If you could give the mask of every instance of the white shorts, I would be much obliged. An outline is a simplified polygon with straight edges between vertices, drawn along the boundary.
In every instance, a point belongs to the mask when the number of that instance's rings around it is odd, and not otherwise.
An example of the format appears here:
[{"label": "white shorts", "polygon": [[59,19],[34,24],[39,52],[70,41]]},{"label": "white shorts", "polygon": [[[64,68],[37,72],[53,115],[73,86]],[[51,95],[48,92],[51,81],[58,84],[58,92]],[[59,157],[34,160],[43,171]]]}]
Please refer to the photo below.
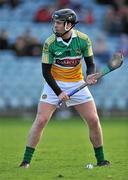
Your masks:
[{"label": "white shorts", "polygon": [[[93,100],[93,98],[88,88],[89,87],[86,87],[82,89],[78,92],[72,96],[71,95],[70,99],[65,102],[68,107],[70,106],[74,106],[75,105],[80,104]],[[47,83],[45,83],[43,90],[41,94],[40,101],[42,102],[46,102],[50,104],[57,105],[59,100],[59,98],[58,97]],[[70,92],[84,83],[83,79],[82,81],[76,82],[68,82],[56,81],[58,85],[61,89],[67,93],[69,93]]]}]

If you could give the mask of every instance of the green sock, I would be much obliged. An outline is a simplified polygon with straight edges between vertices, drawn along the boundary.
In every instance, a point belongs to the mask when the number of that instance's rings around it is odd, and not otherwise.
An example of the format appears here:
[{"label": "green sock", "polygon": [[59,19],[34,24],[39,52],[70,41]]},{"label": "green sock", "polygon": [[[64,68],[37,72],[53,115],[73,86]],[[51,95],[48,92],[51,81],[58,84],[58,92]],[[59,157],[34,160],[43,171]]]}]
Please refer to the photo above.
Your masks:
[{"label": "green sock", "polygon": [[29,163],[31,162],[32,157],[35,150],[34,148],[26,146],[25,152],[24,155],[23,161],[25,161]]},{"label": "green sock", "polygon": [[102,146],[95,148],[94,146],[95,156],[97,160],[97,164],[98,163],[104,160],[104,157],[103,146]]}]

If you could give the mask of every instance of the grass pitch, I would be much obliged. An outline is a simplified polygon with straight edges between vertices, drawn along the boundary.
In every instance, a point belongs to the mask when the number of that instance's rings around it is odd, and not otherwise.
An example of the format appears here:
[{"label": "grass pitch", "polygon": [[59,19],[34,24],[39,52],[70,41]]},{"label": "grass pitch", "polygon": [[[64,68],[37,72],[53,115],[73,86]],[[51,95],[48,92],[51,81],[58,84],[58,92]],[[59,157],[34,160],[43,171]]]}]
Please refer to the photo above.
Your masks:
[{"label": "grass pitch", "polygon": [[102,119],[101,122],[103,130],[104,136],[104,143],[105,153],[106,159],[110,160],[112,164],[110,167],[97,167],[89,170],[85,168],[85,165],[89,163],[96,163],[93,150],[88,137],[88,129],[82,120],[78,119],[67,120],[63,121],[53,120],[48,124],[44,132],[44,135],[40,143],[37,148],[32,161],[31,166],[29,169],[18,168],[18,164],[21,162],[28,132],[33,122],[19,119],[0,119],[0,180],[56,180],[60,179],[67,180],[94,180],[128,180],[128,118],[116,118],[114,119],[110,118],[108,119]]}]

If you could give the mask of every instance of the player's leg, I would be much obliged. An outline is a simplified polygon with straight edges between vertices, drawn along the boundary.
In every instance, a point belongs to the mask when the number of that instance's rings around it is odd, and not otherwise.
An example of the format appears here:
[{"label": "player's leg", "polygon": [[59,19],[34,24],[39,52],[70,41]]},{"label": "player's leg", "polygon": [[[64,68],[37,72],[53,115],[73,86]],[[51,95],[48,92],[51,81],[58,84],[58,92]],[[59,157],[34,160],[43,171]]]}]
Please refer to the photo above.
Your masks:
[{"label": "player's leg", "polygon": [[37,113],[36,118],[29,133],[28,140],[24,155],[23,161],[20,166],[27,167],[28,167],[31,161],[33,154],[35,150],[35,148],[39,141],[43,131],[43,129],[47,123],[48,121],[51,117],[56,108],[56,106],[54,105],[48,104],[50,103],[40,102],[38,106],[38,110]]},{"label": "player's leg", "polygon": [[86,120],[89,128],[89,131],[90,139],[94,147],[98,147],[102,145],[103,144],[102,131],[98,116],[96,110],[95,106],[93,101],[91,101],[81,104],[75,106],[76,111],[77,110],[84,120]]},{"label": "player's leg", "polygon": [[28,141],[27,146],[29,146],[35,148],[40,139],[42,132],[42,130],[48,121],[51,117],[56,108],[56,107],[57,106],[46,103],[40,102],[38,108],[38,110],[36,118],[29,133]]},{"label": "player's leg", "polygon": [[96,108],[94,101],[92,100],[93,101],[89,101],[85,103],[77,105],[75,105],[75,108],[79,113],[84,120],[86,120],[87,123],[89,128],[89,136],[93,146],[95,153],[95,154],[97,161],[97,165],[107,165],[110,163],[104,159],[103,144],[103,139],[102,130],[99,119]]}]

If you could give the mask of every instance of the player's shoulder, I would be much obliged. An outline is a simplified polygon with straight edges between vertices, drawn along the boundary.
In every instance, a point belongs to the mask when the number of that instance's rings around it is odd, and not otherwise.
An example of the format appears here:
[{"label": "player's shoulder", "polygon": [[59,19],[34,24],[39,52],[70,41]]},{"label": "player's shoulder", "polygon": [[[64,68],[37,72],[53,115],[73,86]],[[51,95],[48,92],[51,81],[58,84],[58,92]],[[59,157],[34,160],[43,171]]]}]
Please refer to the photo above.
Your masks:
[{"label": "player's shoulder", "polygon": [[87,40],[89,38],[88,35],[78,30],[75,30],[75,31],[77,35],[80,39]]},{"label": "player's shoulder", "polygon": [[55,34],[52,34],[52,35],[48,37],[45,41],[46,44],[51,45],[56,39],[56,38]]}]

